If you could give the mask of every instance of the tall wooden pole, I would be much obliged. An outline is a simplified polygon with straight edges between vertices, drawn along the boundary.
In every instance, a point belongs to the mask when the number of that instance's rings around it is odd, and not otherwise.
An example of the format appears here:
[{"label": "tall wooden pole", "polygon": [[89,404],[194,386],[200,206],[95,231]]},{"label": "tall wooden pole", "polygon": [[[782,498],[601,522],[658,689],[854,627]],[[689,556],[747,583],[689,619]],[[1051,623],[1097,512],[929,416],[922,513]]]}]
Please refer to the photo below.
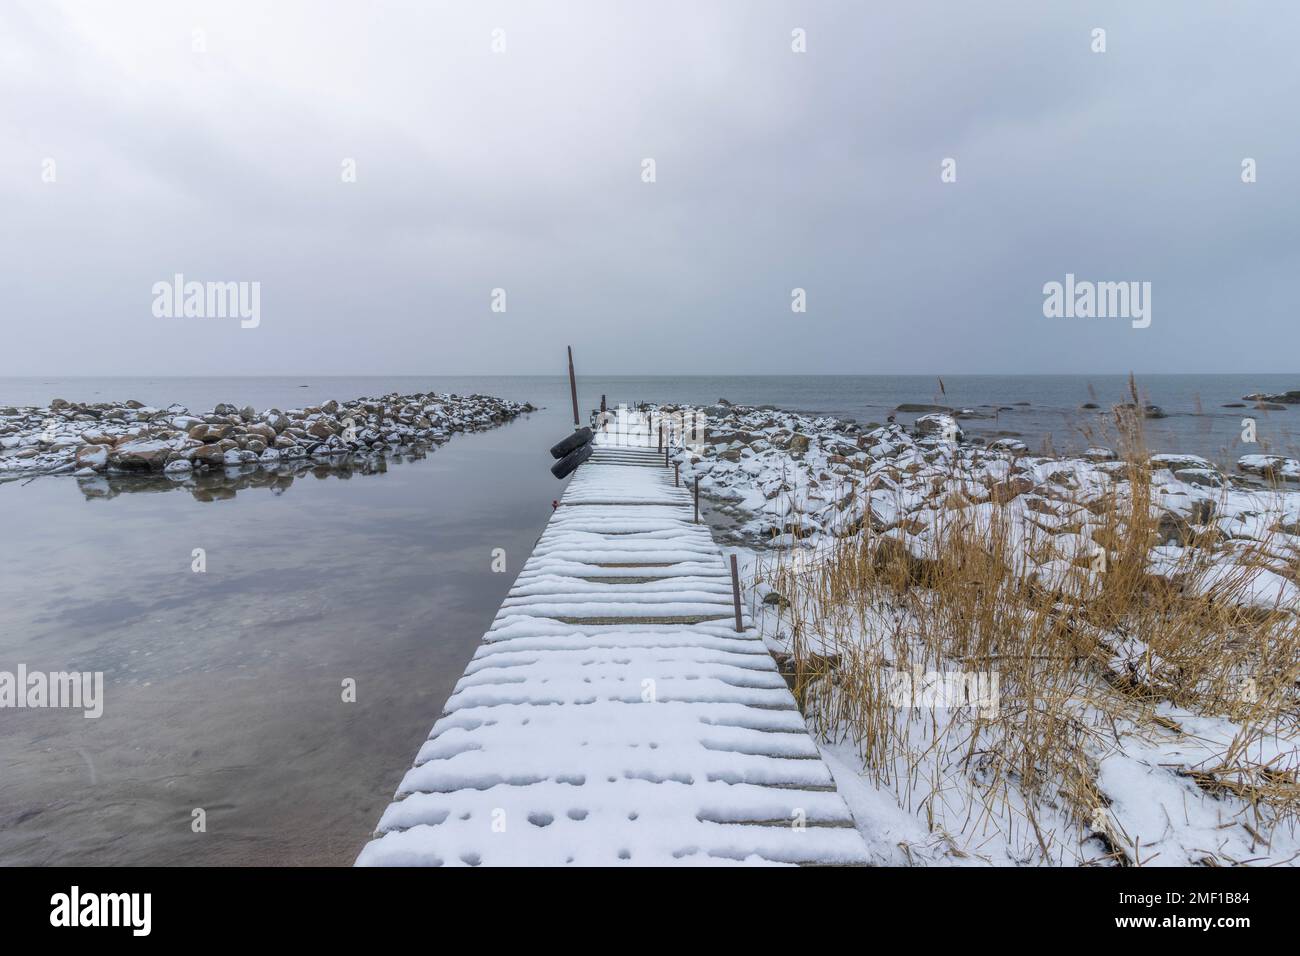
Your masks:
[{"label": "tall wooden pole", "polygon": [[737,561],[736,555],[733,553],[730,557],[730,566],[732,578],[733,592],[733,598],[735,614],[735,629],[738,633],[743,631],[742,616],[740,598],[740,592]]},{"label": "tall wooden pole", "polygon": [[580,419],[576,388],[576,379],[575,375],[572,351],[572,347],[568,345],[568,370],[570,382],[574,423],[575,429],[580,428]]},{"label": "tall wooden pole", "polygon": [[699,476],[696,474],[694,481],[694,523],[699,524]]}]

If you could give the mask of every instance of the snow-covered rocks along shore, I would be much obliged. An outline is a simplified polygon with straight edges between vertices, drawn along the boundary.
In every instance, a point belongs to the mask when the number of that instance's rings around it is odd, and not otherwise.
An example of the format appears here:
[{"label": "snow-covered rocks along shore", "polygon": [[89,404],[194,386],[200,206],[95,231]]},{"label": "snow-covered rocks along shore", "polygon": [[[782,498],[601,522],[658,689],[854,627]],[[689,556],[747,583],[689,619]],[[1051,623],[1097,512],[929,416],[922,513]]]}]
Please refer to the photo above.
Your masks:
[{"label": "snow-covered rocks along shore", "polygon": [[707,409],[703,443],[674,452],[687,480],[698,477],[710,524],[733,539],[760,632],[792,688],[874,861],[891,865],[1296,865],[1300,860],[1295,712],[1300,606],[1300,470],[1295,459],[1276,455],[1244,455],[1230,474],[1198,455],[1153,454],[1136,463],[1099,446],[1075,456],[1034,455],[1016,439],[967,440],[953,415],[931,411],[910,426],[875,426],[722,403]]},{"label": "snow-covered rocks along shore", "polygon": [[[704,413],[707,422],[703,445],[676,453],[685,474],[700,477],[700,487],[736,541],[780,547],[813,542],[820,536],[851,534],[868,522],[875,533],[895,537],[921,560],[940,544],[942,518],[958,510],[979,521],[1010,517],[1018,524],[1027,553],[1044,554],[1043,543],[1057,546],[1041,571],[1052,576],[1086,563],[1108,543],[1091,537],[1101,527],[1095,511],[1106,496],[1129,494],[1128,464],[1107,448],[1091,447],[1078,457],[1037,456],[1015,439],[996,439],[986,446],[968,442],[954,417],[939,412],[918,417],[910,431],[894,423],[865,429],[855,423],[772,409],[721,404],[702,409],[663,405],[661,413]],[[1300,460],[1274,455],[1242,455],[1235,473],[1224,473],[1212,462],[1194,455],[1156,454],[1149,457],[1152,484],[1151,507],[1156,511],[1162,540],[1153,543],[1150,559],[1154,572],[1211,563],[1229,567],[1248,554],[1256,581],[1244,591],[1259,605],[1300,607]]]},{"label": "snow-covered rocks along shore", "polygon": [[0,406],[0,481],[19,476],[46,474],[183,476],[209,470],[270,468],[295,460],[340,461],[357,454],[376,455],[399,449],[440,445],[454,433],[486,430],[535,409],[532,405],[481,395],[463,396],[427,393],[336,401],[282,411],[220,404],[208,412],[194,414],[179,404],[160,409],[134,401],[118,403],[75,403],[56,398],[46,407]]}]

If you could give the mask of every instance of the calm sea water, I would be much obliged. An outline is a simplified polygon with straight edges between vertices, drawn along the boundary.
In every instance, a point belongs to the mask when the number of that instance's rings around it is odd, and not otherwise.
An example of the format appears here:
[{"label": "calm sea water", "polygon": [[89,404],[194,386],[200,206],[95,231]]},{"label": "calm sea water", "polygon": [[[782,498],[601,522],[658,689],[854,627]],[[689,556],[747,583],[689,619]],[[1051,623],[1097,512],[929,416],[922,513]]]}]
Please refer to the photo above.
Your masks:
[{"label": "calm sea water", "polygon": [[[93,401],[129,399],[204,410],[219,402],[285,408],[337,398],[428,390],[489,393],[545,406],[541,411],[492,432],[461,436],[421,460],[394,462],[380,474],[311,473],[261,486],[231,488],[218,500],[202,500],[168,481],[114,482],[110,497],[88,497],[74,478],[52,477],[0,485],[0,669],[104,671],[106,710],[98,721],[55,709],[0,713],[0,863],[183,864],[217,863],[344,864],[355,858],[543,527],[562,485],[549,475],[547,448],[571,428],[567,381],[561,377],[296,378],[0,379],[0,404],[45,404],[55,397]],[[1125,377],[949,377],[918,377],[581,378],[581,407],[635,400],[760,403],[879,422],[901,401],[1008,408],[990,419],[965,422],[976,434],[1011,433],[1066,449],[1092,442],[1097,419],[1077,406],[1125,400]],[[1221,457],[1237,454],[1242,410],[1219,407],[1249,392],[1300,388],[1297,376],[1172,376],[1139,380],[1144,400],[1164,406],[1170,417],[1150,423],[1151,446]],[[1297,448],[1299,406],[1285,412],[1257,412],[1260,439],[1283,451]],[[491,571],[494,548],[506,549],[508,573]],[[206,550],[207,572],[191,571],[194,548]],[[343,680],[356,681],[356,703],[342,701]],[[193,832],[197,809],[206,814],[206,833]]]},{"label": "calm sea water", "polygon": [[[233,489],[233,496],[204,502],[170,481],[113,482],[114,497],[85,497],[76,479],[53,477],[0,485],[0,671],[103,671],[105,711],[98,720],[67,710],[0,710],[0,864],[349,864],[368,837],[538,536],[563,485],[550,475],[547,448],[572,428],[565,415],[546,410],[485,433],[460,435],[422,460],[391,463],[383,473],[340,477],[312,472],[270,486]],[[273,390],[229,389],[260,404]],[[195,547],[206,551],[206,572],[191,570]],[[493,550],[506,552],[506,573],[492,572]],[[206,833],[193,832],[194,810],[206,814]],[[355,681],[355,702],[343,701],[343,681]],[[143,387],[123,393],[161,401]],[[168,394],[201,405],[203,398]]]}]

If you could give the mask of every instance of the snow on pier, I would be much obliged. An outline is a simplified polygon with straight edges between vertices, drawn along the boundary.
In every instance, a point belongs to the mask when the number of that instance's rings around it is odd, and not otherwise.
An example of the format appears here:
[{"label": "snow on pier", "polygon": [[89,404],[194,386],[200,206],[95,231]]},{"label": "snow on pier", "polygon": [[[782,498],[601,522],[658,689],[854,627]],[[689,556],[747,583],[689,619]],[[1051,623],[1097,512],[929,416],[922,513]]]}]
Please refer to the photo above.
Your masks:
[{"label": "snow on pier", "polygon": [[361,865],[853,864],[866,862],[867,851],[782,678],[747,618],[737,633],[729,570],[705,525],[693,523],[692,499],[653,449],[616,445],[600,434],[592,459],[580,467],[472,660],[357,862]]}]

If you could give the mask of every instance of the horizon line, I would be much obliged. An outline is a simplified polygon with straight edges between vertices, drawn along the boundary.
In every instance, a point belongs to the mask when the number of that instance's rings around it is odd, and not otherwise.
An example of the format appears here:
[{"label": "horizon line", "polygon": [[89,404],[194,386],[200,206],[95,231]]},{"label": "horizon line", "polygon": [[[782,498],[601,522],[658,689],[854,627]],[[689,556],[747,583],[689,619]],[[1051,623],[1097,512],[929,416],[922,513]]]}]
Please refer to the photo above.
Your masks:
[{"label": "horizon line", "polygon": [[[1189,372],[1115,371],[1095,371],[1079,372],[1049,370],[1037,372],[963,372],[951,371],[933,372],[726,372],[711,373],[645,372],[577,372],[577,378],[676,378],[680,379],[755,378],[871,378],[904,377],[928,378],[997,377],[1003,378],[1065,376],[1077,377],[1100,376],[1166,377],[1243,376],[1259,375],[1300,377],[1300,371],[1193,371]],[[567,372],[328,372],[324,373],[299,371],[232,375],[204,373],[116,373],[112,374],[80,373],[0,374],[0,379],[205,379],[378,378],[552,378],[567,379]]]}]

